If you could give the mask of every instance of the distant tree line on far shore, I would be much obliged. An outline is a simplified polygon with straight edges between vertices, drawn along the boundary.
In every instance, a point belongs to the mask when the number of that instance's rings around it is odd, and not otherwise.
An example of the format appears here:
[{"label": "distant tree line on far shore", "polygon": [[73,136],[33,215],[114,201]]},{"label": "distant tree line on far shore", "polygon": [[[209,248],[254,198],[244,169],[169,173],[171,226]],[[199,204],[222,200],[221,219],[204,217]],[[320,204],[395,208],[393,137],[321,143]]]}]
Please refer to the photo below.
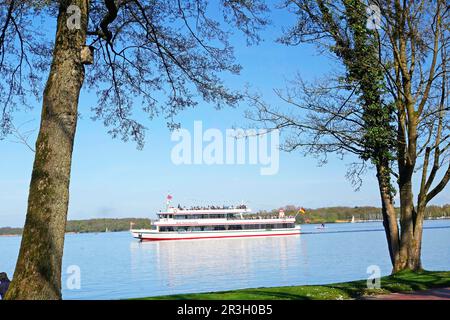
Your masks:
[{"label": "distant tree line on far shore", "polygon": [[[305,208],[305,213],[298,213],[301,207],[289,205],[282,208],[276,209],[269,211],[261,211],[256,214],[251,214],[251,216],[259,215],[264,217],[275,216],[279,216],[279,210],[283,209],[286,216],[296,216],[296,222],[301,224],[308,223],[323,223],[350,222],[353,216],[356,221],[382,220],[381,209],[376,207],[365,206],[357,207],[331,207],[312,209]],[[66,232],[75,233],[102,232],[110,232],[125,231],[130,229],[130,223],[133,223],[133,228],[138,229],[151,227],[151,219],[145,218],[123,218],[119,219],[106,218],[102,219],[74,220],[67,221]],[[424,219],[450,218],[450,203],[442,206],[432,205],[427,207]],[[0,227],[0,235],[20,235],[22,232],[22,228]]]},{"label": "distant tree line on far shore", "polygon": [[[142,228],[149,228],[151,225],[151,220],[146,218],[123,218],[119,219],[106,218],[102,219],[75,220],[67,221],[66,232],[76,233],[99,232],[104,232],[108,231],[112,232],[130,230],[130,223],[133,223],[133,228],[139,229]],[[22,233],[22,228],[2,227],[4,228],[0,228],[0,235],[16,235]]]},{"label": "distant tree line on far shore", "polygon": [[22,228],[21,228],[3,227],[1,228],[0,229],[0,236],[3,235],[14,235],[21,234],[22,232]]},{"label": "distant tree line on far shore", "polygon": [[[341,206],[339,207],[331,207],[312,209],[305,208],[305,213],[299,213],[296,217],[296,222],[301,224],[306,223],[324,223],[347,222],[351,221],[354,216],[355,221],[359,221],[382,220],[381,208],[368,206],[354,207],[347,207]],[[425,212],[425,219],[450,218],[450,204],[440,206],[436,205],[428,205]],[[302,207],[292,205],[288,205],[288,206],[270,211],[263,211],[258,213],[262,215],[278,215],[280,209],[283,209],[286,216],[295,216]],[[395,209],[399,212],[399,207]]]}]

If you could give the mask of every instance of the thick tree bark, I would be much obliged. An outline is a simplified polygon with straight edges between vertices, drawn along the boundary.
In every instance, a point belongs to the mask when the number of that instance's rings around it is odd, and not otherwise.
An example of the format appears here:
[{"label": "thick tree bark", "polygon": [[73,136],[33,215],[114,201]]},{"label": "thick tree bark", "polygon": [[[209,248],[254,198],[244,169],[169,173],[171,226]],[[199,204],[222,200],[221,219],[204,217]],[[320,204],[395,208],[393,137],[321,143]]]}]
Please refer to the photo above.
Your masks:
[{"label": "thick tree bark", "polygon": [[394,272],[396,272],[407,269],[415,271],[422,270],[421,257],[421,249],[424,213],[426,206],[423,202],[420,201],[416,211],[413,202],[413,196],[410,179],[402,187],[400,190],[401,206],[401,234],[399,258],[394,267]]},{"label": "thick tree bark", "polygon": [[425,206],[418,208],[414,225],[413,241],[411,242],[408,260],[408,268],[415,271],[422,270],[421,255],[421,249],[423,229],[423,221]]},{"label": "thick tree bark", "polygon": [[389,252],[392,265],[395,266],[396,262],[399,257],[399,233],[396,214],[394,205],[391,193],[391,189],[389,175],[389,165],[388,161],[382,161],[376,166],[377,172],[377,176],[382,206],[383,223],[385,231]]},{"label": "thick tree bark", "polygon": [[[44,93],[40,129],[36,144],[36,152],[29,192],[27,215],[18,259],[12,282],[5,299],[61,299],[61,271],[64,241],[69,195],[69,187],[72,153],[77,120],[78,99],[84,78],[84,67],[80,59],[80,51],[86,40],[87,21],[89,0],[60,0],[59,11],[53,59],[49,76]],[[81,10],[81,28],[69,29],[67,22],[73,12],[67,12],[68,5],[76,5]]]},{"label": "thick tree bark", "polygon": [[408,268],[412,270],[422,270],[421,257],[421,249],[423,230],[423,223],[427,201],[426,200],[426,194],[420,192],[418,199],[417,205],[417,209],[414,213],[414,223],[413,240],[410,245],[409,255],[408,260]]},{"label": "thick tree bark", "polygon": [[412,186],[412,166],[408,165],[400,166],[400,177],[399,181],[400,197],[400,218],[401,232],[399,258],[394,267],[394,272],[400,271],[406,269],[417,271],[422,269],[421,260],[421,248],[423,221],[425,208],[425,202],[420,200],[416,211],[414,204]]},{"label": "thick tree bark", "polygon": [[411,242],[413,238],[413,225],[412,220],[413,212],[412,203],[411,180],[400,183],[400,226],[401,230],[400,239],[399,258],[394,266],[394,272],[400,271],[407,268],[409,253],[409,247]]},{"label": "thick tree bark", "polygon": [[390,181],[386,173],[389,168],[386,161],[380,161],[376,168],[382,205],[383,223],[385,230],[389,251],[394,273],[407,269],[417,271],[422,269],[421,260],[421,248],[423,224],[424,214],[426,206],[426,200],[425,196],[419,196],[417,210],[415,210],[413,200],[411,167],[406,166],[402,166],[401,170],[399,183],[400,193],[400,232],[398,227],[397,216],[390,191]]}]

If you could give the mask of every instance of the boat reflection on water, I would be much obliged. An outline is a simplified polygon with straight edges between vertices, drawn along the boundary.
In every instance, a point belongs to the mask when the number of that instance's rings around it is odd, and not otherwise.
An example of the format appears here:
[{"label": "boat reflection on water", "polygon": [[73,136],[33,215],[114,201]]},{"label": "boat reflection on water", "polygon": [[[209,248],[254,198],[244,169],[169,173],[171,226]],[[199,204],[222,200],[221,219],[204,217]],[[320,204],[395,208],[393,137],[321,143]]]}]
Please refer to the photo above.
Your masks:
[{"label": "boat reflection on water", "polygon": [[131,258],[132,270],[136,270],[136,276],[142,276],[142,268],[152,269],[152,275],[145,282],[156,288],[165,287],[164,293],[155,292],[155,295],[171,293],[212,291],[251,287],[256,285],[261,286],[265,278],[270,279],[274,277],[285,278],[289,271],[290,257],[297,256],[300,248],[301,235],[277,237],[243,238],[149,242],[131,242]]}]

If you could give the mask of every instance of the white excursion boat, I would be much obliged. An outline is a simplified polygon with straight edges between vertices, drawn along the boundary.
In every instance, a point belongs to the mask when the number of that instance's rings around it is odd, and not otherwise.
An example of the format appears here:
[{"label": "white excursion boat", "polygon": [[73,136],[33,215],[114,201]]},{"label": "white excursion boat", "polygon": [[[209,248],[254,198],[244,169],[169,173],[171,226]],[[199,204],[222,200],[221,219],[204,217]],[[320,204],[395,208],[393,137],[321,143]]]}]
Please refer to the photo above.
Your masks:
[{"label": "white excursion boat", "polygon": [[256,237],[279,236],[296,235],[300,234],[300,226],[295,226],[295,216],[285,216],[284,211],[280,210],[279,214],[274,216],[265,217],[250,215],[251,210],[244,205],[225,207],[196,207],[188,209],[179,207],[175,208],[168,205],[167,210],[157,214],[159,219],[153,223],[153,229],[131,229],[132,236],[142,241],[180,240],[220,238]]}]

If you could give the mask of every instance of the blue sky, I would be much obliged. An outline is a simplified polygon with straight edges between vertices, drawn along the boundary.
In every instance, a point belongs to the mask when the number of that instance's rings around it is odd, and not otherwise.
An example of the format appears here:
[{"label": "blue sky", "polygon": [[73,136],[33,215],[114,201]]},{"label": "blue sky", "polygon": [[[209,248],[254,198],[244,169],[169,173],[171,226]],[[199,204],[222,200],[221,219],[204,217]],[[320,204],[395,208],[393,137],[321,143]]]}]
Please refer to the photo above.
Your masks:
[{"label": "blue sky", "polygon": [[[168,191],[173,195],[175,204],[232,204],[244,201],[255,210],[270,209],[289,204],[300,205],[306,207],[379,205],[377,186],[373,170],[366,173],[361,190],[355,193],[345,174],[350,157],[343,161],[333,156],[325,166],[319,167],[314,157],[304,157],[297,153],[281,153],[279,173],[272,176],[261,176],[258,165],[174,165],[171,160],[171,150],[175,144],[170,138],[171,133],[166,127],[166,121],[162,118],[144,122],[148,129],[144,150],[137,150],[134,143],[111,138],[102,123],[90,121],[90,107],[96,99],[94,95],[84,92],[80,99],[79,109],[82,115],[78,125],[73,156],[70,196],[69,219],[125,217],[155,217],[155,212],[162,208]],[[263,42],[258,46],[246,47],[244,38],[240,36],[232,37],[236,56],[243,69],[240,76],[225,76],[226,85],[241,90],[247,82],[263,93],[270,103],[279,103],[271,89],[283,87],[285,80],[292,79],[297,71],[305,78],[311,80],[334,69],[330,58],[319,54],[314,46],[287,47],[274,42],[283,27],[293,22],[292,15],[275,9],[271,14],[273,25],[262,33]],[[22,144],[14,143],[7,139],[0,142],[0,226],[21,226],[25,219],[28,190],[34,154]],[[185,128],[192,129],[194,120],[202,120],[204,129],[215,128],[222,130],[234,127],[247,127],[251,124],[243,117],[244,111],[249,107],[243,104],[237,109],[227,108],[218,111],[206,103],[200,103],[196,109],[187,110],[179,115],[177,119]],[[17,123],[33,120],[25,128],[37,130],[30,140],[33,145],[39,124],[40,104],[38,100],[33,111],[16,115]],[[450,202],[450,196],[444,192],[433,201],[438,204]]]}]

